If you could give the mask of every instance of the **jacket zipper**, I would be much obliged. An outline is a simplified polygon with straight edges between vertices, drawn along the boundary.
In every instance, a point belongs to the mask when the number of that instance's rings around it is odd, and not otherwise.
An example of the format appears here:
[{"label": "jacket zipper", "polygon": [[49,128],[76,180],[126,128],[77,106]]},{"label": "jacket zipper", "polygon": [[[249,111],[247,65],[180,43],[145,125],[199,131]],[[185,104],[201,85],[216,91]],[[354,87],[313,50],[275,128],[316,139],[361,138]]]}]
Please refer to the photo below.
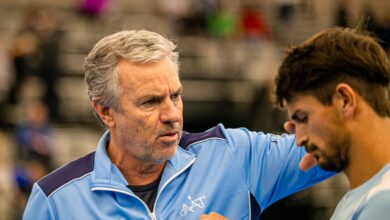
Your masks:
[{"label": "jacket zipper", "polygon": [[90,190],[95,191],[99,191],[97,190],[105,191],[109,191],[121,193],[128,195],[136,199],[142,203],[144,207],[147,211],[151,219],[152,220],[156,220],[155,214],[151,212],[150,211],[148,207],[144,201],[140,199],[136,196],[135,196],[128,192],[121,190],[113,188],[103,187],[94,187]]},{"label": "jacket zipper", "polygon": [[[185,167],[170,178],[167,180],[161,188],[161,189],[158,193],[156,197],[155,204],[154,203],[153,213],[155,213],[155,211],[159,197],[162,192],[171,181],[186,170],[189,167],[193,164],[196,159],[197,158],[193,158],[193,160],[188,163]],[[153,219],[156,220],[156,219],[157,218]]]},{"label": "jacket zipper", "polygon": [[191,162],[186,165],[183,169],[178,172],[166,181],[157,195],[156,198],[153,210],[153,212],[151,212],[145,202],[136,196],[128,192],[118,189],[106,187],[94,187],[90,190],[94,191],[98,190],[109,191],[117,192],[125,194],[137,199],[137,200],[141,202],[147,211],[151,219],[152,220],[157,220],[157,218],[155,214],[155,210],[157,203],[159,197],[161,193],[168,184],[175,178],[182,173],[189,167],[193,164],[196,159],[195,157]]}]

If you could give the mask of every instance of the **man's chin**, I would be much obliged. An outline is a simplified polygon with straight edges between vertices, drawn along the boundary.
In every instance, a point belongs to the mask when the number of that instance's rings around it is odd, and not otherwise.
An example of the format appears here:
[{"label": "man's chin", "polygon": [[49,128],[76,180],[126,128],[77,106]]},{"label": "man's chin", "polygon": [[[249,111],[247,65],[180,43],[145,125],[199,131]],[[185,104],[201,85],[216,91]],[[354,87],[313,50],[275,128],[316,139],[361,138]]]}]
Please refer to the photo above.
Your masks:
[{"label": "man's chin", "polygon": [[165,149],[163,153],[162,151],[162,154],[154,157],[153,160],[157,163],[162,163],[167,161],[171,159],[175,156],[176,152],[176,144],[174,147],[170,147]]},{"label": "man's chin", "polygon": [[328,171],[341,172],[343,170],[344,166],[341,165],[336,163],[328,162],[322,162],[324,163],[319,162],[318,165],[323,169]]}]

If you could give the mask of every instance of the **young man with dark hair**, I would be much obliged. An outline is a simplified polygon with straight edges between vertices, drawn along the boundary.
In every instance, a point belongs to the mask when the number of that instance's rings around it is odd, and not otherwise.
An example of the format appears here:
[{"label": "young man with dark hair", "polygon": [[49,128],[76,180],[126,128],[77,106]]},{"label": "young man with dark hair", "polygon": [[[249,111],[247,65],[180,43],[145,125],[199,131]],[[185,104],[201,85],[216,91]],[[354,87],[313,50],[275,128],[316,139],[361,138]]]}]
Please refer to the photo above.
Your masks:
[{"label": "young man with dark hair", "polygon": [[390,69],[388,56],[374,38],[360,30],[355,29],[331,28],[317,34],[307,40],[300,45],[289,49],[275,80],[276,103],[282,107],[286,107],[291,120],[285,123],[285,129],[296,135],[296,145],[305,147],[308,153],[301,161],[300,168],[307,171],[312,165],[316,164],[325,169],[335,171],[342,171],[347,175],[351,189],[343,198],[338,205],[331,219],[390,219],[390,113],[388,91],[390,76]]}]

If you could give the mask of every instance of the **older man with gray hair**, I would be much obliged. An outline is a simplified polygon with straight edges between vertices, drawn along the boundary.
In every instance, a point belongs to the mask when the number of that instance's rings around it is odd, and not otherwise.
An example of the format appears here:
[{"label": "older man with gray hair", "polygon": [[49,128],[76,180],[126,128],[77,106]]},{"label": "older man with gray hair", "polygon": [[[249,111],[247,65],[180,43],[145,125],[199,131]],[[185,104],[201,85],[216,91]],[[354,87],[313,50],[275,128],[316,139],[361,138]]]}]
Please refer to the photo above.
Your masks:
[{"label": "older man with gray hair", "polygon": [[105,37],[96,44],[85,60],[85,78],[91,103],[95,114],[107,129],[101,138],[95,151],[60,168],[40,180],[35,184],[24,215],[24,219],[197,219],[205,213],[216,212],[230,219],[256,219],[265,208],[282,198],[312,185],[331,176],[334,172],[326,172],[317,167],[307,172],[302,172],[298,167],[299,162],[305,153],[304,149],[294,146],[294,135],[276,135],[252,132],[244,128],[236,129],[227,129],[221,124],[202,133],[191,133],[183,132],[182,99],[183,88],[179,78],[178,67],[178,54],[173,43],[159,34],[143,30],[137,31],[123,31]]}]

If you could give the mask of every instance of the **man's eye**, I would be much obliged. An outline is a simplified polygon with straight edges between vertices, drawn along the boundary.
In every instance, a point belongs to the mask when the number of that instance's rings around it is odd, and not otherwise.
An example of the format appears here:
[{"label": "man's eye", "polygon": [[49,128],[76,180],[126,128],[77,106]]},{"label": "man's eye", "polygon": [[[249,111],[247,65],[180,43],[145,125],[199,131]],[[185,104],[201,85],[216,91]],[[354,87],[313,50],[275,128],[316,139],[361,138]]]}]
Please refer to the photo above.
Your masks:
[{"label": "man's eye", "polygon": [[297,123],[307,123],[308,121],[308,115],[306,114],[296,113],[291,116],[291,120]]},{"label": "man's eye", "polygon": [[154,104],[155,102],[155,100],[151,99],[152,100],[148,100],[142,103],[143,106],[150,106]]},{"label": "man's eye", "polygon": [[173,94],[172,96],[171,94],[171,99],[174,100],[179,100],[179,99],[181,95],[179,94]]},{"label": "man's eye", "polygon": [[306,123],[308,119],[307,116],[303,116],[301,117],[297,117],[296,120],[297,122],[302,123]]}]

